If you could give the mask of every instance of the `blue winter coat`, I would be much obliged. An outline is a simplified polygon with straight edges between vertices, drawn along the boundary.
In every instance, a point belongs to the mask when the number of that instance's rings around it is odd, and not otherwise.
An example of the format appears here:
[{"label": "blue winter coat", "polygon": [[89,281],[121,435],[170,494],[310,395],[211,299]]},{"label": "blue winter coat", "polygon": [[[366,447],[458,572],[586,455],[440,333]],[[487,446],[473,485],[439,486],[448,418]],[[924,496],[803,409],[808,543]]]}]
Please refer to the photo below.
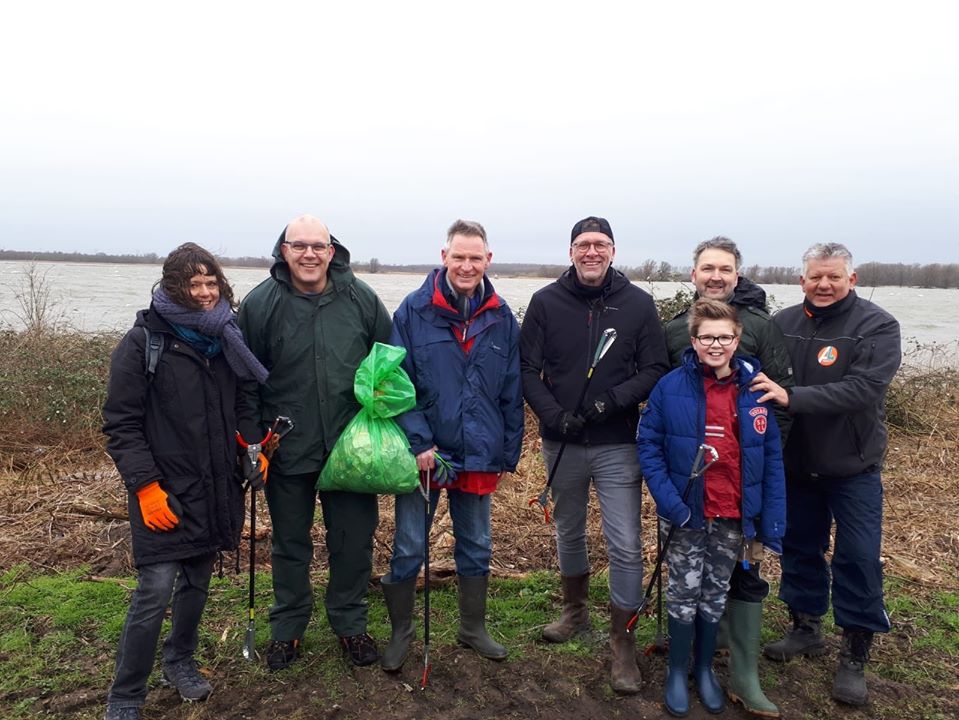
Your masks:
[{"label": "blue winter coat", "polygon": [[[701,367],[694,351],[691,347],[683,356],[683,364],[663,377],[655,387],[642,413],[637,436],[637,451],[643,474],[656,503],[659,515],[680,526],[689,518],[687,528],[704,528],[704,477],[696,479],[684,505],[682,499],[699,445],[705,442],[705,420],[706,404]],[[774,552],[781,553],[786,517],[785,483],[780,436],[773,412],[756,401],[760,394],[749,390],[749,382],[759,370],[759,362],[752,357],[739,357],[736,370],[739,389],[737,403],[740,434],[743,532],[746,538],[757,538]]]},{"label": "blue winter coat", "polygon": [[[437,277],[442,271],[438,269],[431,272],[422,286],[406,297],[394,314],[390,343],[408,349],[403,366],[416,387],[417,401],[416,408],[396,418],[410,442],[412,453],[418,454],[434,446],[451,456],[454,465],[468,471],[487,472],[514,472],[519,459],[523,434],[524,414],[518,350],[519,326],[510,308],[500,298],[498,306],[478,312],[465,324],[467,341],[473,340],[470,352],[465,354],[451,330],[451,321],[464,325],[456,312],[436,306],[433,301]],[[489,280],[484,278],[487,299],[495,295]]]}]

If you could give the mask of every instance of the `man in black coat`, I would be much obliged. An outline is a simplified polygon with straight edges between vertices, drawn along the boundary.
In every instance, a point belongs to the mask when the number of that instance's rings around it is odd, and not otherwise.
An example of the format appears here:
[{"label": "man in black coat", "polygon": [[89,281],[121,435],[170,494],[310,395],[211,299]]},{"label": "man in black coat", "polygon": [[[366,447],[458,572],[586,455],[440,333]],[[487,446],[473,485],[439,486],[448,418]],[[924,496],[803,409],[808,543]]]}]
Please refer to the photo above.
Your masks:
[{"label": "man in black coat", "polygon": [[[796,387],[787,389],[760,375],[752,388],[766,392],[760,401],[771,400],[788,410],[794,419],[785,454],[787,485],[787,529],[783,544],[780,598],[788,604],[794,627],[783,639],[765,647],[764,655],[779,662],[798,656],[820,655],[826,651],[820,630],[821,618],[829,608],[831,590],[835,624],[843,629],[842,649],[832,692],[834,699],[847,704],[864,705],[868,698],[864,670],[874,632],[887,632],[891,626],[884,606],[880,557],[883,488],[880,473],[887,442],[884,407],[885,393],[901,362],[900,324],[887,311],[857,295],[851,252],[842,243],[815,244],[803,255],[803,303],[781,311],[774,318],[784,333],[794,368]],[[833,519],[837,525],[831,564],[825,560]]]},{"label": "man in black coat", "polygon": [[[589,485],[593,483],[600,505],[608,551],[611,612],[612,687],[617,693],[638,693],[641,678],[635,660],[634,636],[625,627],[641,601],[643,568],[640,528],[641,480],[635,446],[639,405],[669,367],[664,335],[652,297],[611,266],[616,253],[611,225],[603,218],[587,217],[572,229],[569,256],[573,264],[557,281],[533,294],[519,335],[524,396],[539,420],[547,471],[553,468],[563,447],[562,461],[555,472],[552,493],[563,594],[563,611],[559,619],[543,628],[544,640],[562,643],[588,627],[588,590],[590,570],[585,533]],[[595,369],[583,405],[577,407],[597,345],[606,328],[616,329],[617,339]]]}]

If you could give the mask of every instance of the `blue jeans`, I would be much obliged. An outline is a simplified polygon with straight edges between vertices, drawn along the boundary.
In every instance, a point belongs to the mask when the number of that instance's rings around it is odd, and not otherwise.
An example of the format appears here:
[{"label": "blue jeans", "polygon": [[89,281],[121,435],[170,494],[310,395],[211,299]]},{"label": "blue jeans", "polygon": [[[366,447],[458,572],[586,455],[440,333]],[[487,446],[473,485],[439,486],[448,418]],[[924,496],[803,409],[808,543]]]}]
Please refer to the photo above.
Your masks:
[{"label": "blue jeans", "polygon": [[883,579],[880,558],[883,489],[879,471],[845,478],[832,478],[787,474],[787,526],[781,559],[782,579],[779,596],[794,611],[821,616],[828,610],[830,591],[830,567],[824,558],[829,546],[832,521],[836,523],[835,542],[831,566],[831,589],[835,623],[840,627],[886,633],[891,628],[883,600]]},{"label": "blue jeans", "polygon": [[[481,495],[465,492],[455,489],[447,489],[447,495],[455,542],[454,557],[457,574],[470,577],[488,576],[492,546],[491,531],[491,494]],[[441,490],[435,489],[430,491],[430,508],[428,522],[426,515],[426,503],[422,494],[416,490],[408,494],[395,496],[395,532],[393,552],[390,562],[390,582],[399,583],[417,576],[424,559],[427,523],[431,526]]]},{"label": "blue jeans", "polygon": [[164,665],[170,665],[192,658],[198,643],[198,628],[207,599],[209,585],[214,565],[215,554],[211,553],[183,560],[143,565],[138,568],[138,584],[133,593],[120,640],[115,669],[115,678],[108,695],[108,703],[121,707],[143,706],[147,693],[147,682],[153,667],[157,645],[166,608],[173,599],[171,632],[163,644],[162,654]]},{"label": "blue jeans", "polygon": [[[590,483],[594,486],[599,502],[603,531],[607,546],[611,603],[618,608],[634,609],[639,606],[642,596],[643,567],[641,533],[642,482],[634,444],[583,445],[568,443],[551,487],[560,571],[565,576],[577,576],[589,572],[590,568],[586,538],[587,507]],[[543,439],[543,449],[547,472],[553,467],[561,443]]]}]

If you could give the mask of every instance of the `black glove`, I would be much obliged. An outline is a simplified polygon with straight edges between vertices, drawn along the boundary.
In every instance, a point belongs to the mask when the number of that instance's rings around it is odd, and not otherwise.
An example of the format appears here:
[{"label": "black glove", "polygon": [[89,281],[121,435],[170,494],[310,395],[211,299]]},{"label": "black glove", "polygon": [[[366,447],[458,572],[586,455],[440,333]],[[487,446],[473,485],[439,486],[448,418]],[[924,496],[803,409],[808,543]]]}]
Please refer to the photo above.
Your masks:
[{"label": "black glove", "polygon": [[594,399],[586,408],[584,413],[585,419],[588,423],[593,425],[602,423],[609,419],[615,409],[615,405],[610,397],[609,393],[603,393]]},{"label": "black glove", "polygon": [[255,466],[251,460],[248,453],[244,452],[241,457],[241,465],[243,477],[250,487],[256,490],[261,490],[265,487],[268,477],[269,461],[263,453],[259,453]]},{"label": "black glove", "polygon": [[570,411],[562,411],[555,429],[567,439],[574,439],[580,436],[585,426],[585,420],[580,416]]}]

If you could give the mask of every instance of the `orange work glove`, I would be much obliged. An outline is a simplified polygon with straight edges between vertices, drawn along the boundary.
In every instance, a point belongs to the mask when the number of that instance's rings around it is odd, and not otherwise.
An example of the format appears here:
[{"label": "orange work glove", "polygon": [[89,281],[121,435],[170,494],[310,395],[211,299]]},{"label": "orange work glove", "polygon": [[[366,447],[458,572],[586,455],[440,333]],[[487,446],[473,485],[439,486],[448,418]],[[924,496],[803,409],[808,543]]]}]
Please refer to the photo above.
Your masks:
[{"label": "orange work glove", "polygon": [[174,512],[171,506],[180,507],[172,495],[168,495],[160,486],[158,480],[153,482],[137,490],[136,494],[138,498],[143,519],[147,528],[154,531],[169,531],[174,529],[179,522],[179,518]]},{"label": "orange work glove", "polygon": [[252,462],[248,453],[244,453],[241,459],[244,477],[252,488],[256,490],[262,490],[268,481],[269,461],[266,455],[261,451],[257,458],[257,462],[255,466]]}]

